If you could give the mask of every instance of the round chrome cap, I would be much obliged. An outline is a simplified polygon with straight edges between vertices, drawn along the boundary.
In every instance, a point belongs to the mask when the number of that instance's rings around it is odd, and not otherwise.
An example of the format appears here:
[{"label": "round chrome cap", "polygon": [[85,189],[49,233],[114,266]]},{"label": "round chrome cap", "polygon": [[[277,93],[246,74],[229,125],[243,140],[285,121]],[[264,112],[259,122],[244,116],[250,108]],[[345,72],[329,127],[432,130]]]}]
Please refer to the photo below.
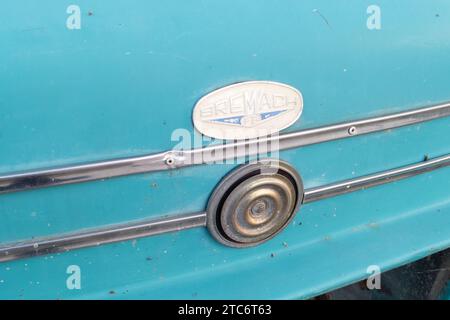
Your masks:
[{"label": "round chrome cap", "polygon": [[260,162],[244,165],[233,171],[221,181],[210,198],[207,211],[207,226],[212,235],[220,242],[228,246],[237,247],[253,246],[268,240],[277,234],[291,221],[303,199],[303,185],[300,177],[292,167],[285,162],[265,160]]}]

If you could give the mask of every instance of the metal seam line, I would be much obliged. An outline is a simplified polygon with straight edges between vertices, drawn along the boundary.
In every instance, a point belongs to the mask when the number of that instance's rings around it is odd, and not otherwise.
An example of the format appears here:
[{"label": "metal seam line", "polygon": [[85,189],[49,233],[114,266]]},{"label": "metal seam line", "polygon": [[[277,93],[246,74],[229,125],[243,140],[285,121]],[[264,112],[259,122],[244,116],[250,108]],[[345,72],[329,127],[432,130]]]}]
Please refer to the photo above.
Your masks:
[{"label": "metal seam line", "polygon": [[[194,213],[157,218],[125,223],[94,229],[59,235],[45,238],[28,240],[7,244],[0,244],[0,262],[8,261],[45,254],[63,252],[80,248],[150,236],[197,227],[204,227],[206,223],[206,212]],[[450,166],[450,154],[418,163],[378,173],[305,190],[303,204],[348,193],[367,188],[400,180],[441,168]]]},{"label": "metal seam line", "polygon": [[194,213],[170,216],[137,221],[126,223],[113,225],[101,228],[91,229],[61,235],[23,241],[10,244],[0,244],[0,262],[10,261],[22,258],[60,252],[64,252],[75,249],[128,240],[157,235],[159,234],[183,230],[198,227],[206,226],[206,212]]},{"label": "metal seam line", "polygon": [[189,166],[209,163],[247,156],[252,156],[260,154],[258,146],[270,144],[273,151],[289,149],[381,131],[419,123],[439,118],[450,116],[450,102],[397,113],[304,130],[252,140],[210,146],[203,148],[188,150],[174,150],[148,155],[89,163],[70,166],[15,173],[0,175],[0,193],[23,191],[31,189],[103,179],[133,174],[175,169]]},{"label": "metal seam line", "polygon": [[375,186],[403,179],[427,172],[435,170],[443,167],[450,166],[450,154],[444,156],[425,161],[415,164],[366,176],[347,180],[340,182],[318,187],[305,190],[303,203],[308,203],[327,198],[348,193]]}]

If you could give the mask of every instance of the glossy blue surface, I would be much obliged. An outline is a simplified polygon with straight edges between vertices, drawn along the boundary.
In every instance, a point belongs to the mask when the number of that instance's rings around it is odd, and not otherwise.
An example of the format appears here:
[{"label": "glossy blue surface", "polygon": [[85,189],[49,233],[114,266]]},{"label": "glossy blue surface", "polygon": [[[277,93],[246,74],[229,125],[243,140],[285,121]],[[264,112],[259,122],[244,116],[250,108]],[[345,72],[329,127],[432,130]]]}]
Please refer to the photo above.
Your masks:
[{"label": "glossy blue surface", "polygon": [[[302,118],[289,131],[408,109],[450,99],[450,3],[446,1],[376,1],[382,11],[382,30],[368,30],[366,9],[373,2],[301,1],[154,1],[134,0],[106,2],[76,1],[82,10],[81,30],[68,30],[66,9],[73,1],[4,1],[0,6],[5,14],[0,23],[0,173],[42,167],[156,152],[172,148],[171,134],[177,127],[193,131],[191,114],[195,101],[213,89],[241,80],[269,80],[287,83],[302,91],[305,103]],[[236,250],[219,245],[204,228],[42,257],[0,264],[0,298],[306,298],[364,278],[369,265],[376,264],[387,270],[450,246],[450,169],[443,169],[419,177],[303,206],[292,224],[272,241],[254,248]],[[234,165],[217,165],[188,168],[176,171],[139,175],[0,196],[0,242],[23,239],[147,217],[203,210],[212,189]],[[282,152],[281,158],[293,164],[301,174],[307,188],[412,163],[450,152],[450,126],[448,118],[414,126]],[[82,290],[67,290],[66,267],[79,264],[82,274]]]}]

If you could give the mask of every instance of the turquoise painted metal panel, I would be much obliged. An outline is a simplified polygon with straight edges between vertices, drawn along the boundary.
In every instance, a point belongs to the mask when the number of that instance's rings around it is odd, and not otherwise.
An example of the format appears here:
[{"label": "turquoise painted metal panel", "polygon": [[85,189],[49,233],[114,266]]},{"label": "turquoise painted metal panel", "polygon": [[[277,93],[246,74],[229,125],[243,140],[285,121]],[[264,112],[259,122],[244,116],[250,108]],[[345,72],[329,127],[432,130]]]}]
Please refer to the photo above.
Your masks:
[{"label": "turquoise painted metal panel", "polygon": [[441,297],[442,300],[450,300],[450,289],[448,285],[447,286],[444,291]]},{"label": "turquoise painted metal panel", "polygon": [[[228,84],[245,80],[270,80],[286,83],[300,90],[304,98],[303,117],[285,132],[398,111],[449,100],[450,48],[450,5],[447,1],[376,1],[382,11],[381,30],[369,30],[366,25],[368,1],[351,2],[323,1],[154,1],[133,0],[106,2],[75,1],[81,9],[81,30],[68,30],[66,8],[74,1],[6,1],[0,4],[5,15],[0,22],[0,173],[155,152],[172,148],[178,142],[170,140],[172,132],[180,127],[194,132],[191,117],[195,102],[210,91]],[[450,246],[450,201],[448,185],[450,169],[444,169],[418,177],[304,206],[289,227],[273,240],[254,248],[236,249],[221,246],[203,228],[58,254],[15,261],[0,264],[0,298],[307,298],[367,277],[366,268],[375,264],[387,270]],[[143,218],[204,210],[213,187],[236,165],[215,165],[187,168],[174,171],[138,175],[0,196],[0,242],[13,241]],[[441,119],[419,125],[281,152],[280,158],[289,162],[300,172],[307,188],[397,167],[449,153],[450,120]],[[81,266],[81,290],[68,290],[66,268],[71,265]]]}]

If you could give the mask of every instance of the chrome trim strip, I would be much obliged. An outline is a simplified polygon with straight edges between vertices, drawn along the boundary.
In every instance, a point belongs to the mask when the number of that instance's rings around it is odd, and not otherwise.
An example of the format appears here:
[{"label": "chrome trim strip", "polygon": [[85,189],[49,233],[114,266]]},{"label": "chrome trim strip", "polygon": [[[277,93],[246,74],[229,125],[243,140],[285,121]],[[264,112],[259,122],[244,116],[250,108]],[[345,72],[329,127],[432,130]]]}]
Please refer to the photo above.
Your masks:
[{"label": "chrome trim strip", "polygon": [[361,177],[347,180],[327,185],[305,190],[304,199],[303,203],[308,203],[360,190],[387,183],[393,182],[438,169],[443,167],[450,166],[450,155],[446,155],[441,157],[424,161],[420,163],[406,166],[395,169]]},{"label": "chrome trim strip", "polygon": [[[75,249],[150,236],[197,227],[206,227],[206,212],[195,213],[165,217],[115,225],[101,228],[81,231],[67,234],[0,245],[0,262],[8,261],[45,254],[69,251]],[[391,170],[378,173],[305,190],[303,203],[308,203],[392,182],[411,177],[444,167],[450,166],[450,153],[444,156]]]},{"label": "chrome trim strip", "polygon": [[217,145],[196,149],[181,151],[170,151],[149,155],[97,162],[63,167],[7,174],[0,177],[0,193],[15,192],[38,188],[82,182],[147,172],[166,170],[201,164],[224,161],[229,159],[255,155],[259,153],[259,147],[264,146],[263,150],[267,150],[267,145],[271,145],[271,151],[284,150],[294,148],[386,130],[419,123],[439,118],[450,116],[450,102],[393,114],[309,129],[263,138]]},{"label": "chrome trim strip", "polygon": [[53,253],[64,252],[75,249],[94,246],[126,240],[134,239],[198,227],[206,226],[206,212],[199,212],[155,219],[137,221],[100,228],[81,231],[73,233],[37,239],[28,240],[9,244],[0,245],[0,262],[4,262],[23,258]]}]

